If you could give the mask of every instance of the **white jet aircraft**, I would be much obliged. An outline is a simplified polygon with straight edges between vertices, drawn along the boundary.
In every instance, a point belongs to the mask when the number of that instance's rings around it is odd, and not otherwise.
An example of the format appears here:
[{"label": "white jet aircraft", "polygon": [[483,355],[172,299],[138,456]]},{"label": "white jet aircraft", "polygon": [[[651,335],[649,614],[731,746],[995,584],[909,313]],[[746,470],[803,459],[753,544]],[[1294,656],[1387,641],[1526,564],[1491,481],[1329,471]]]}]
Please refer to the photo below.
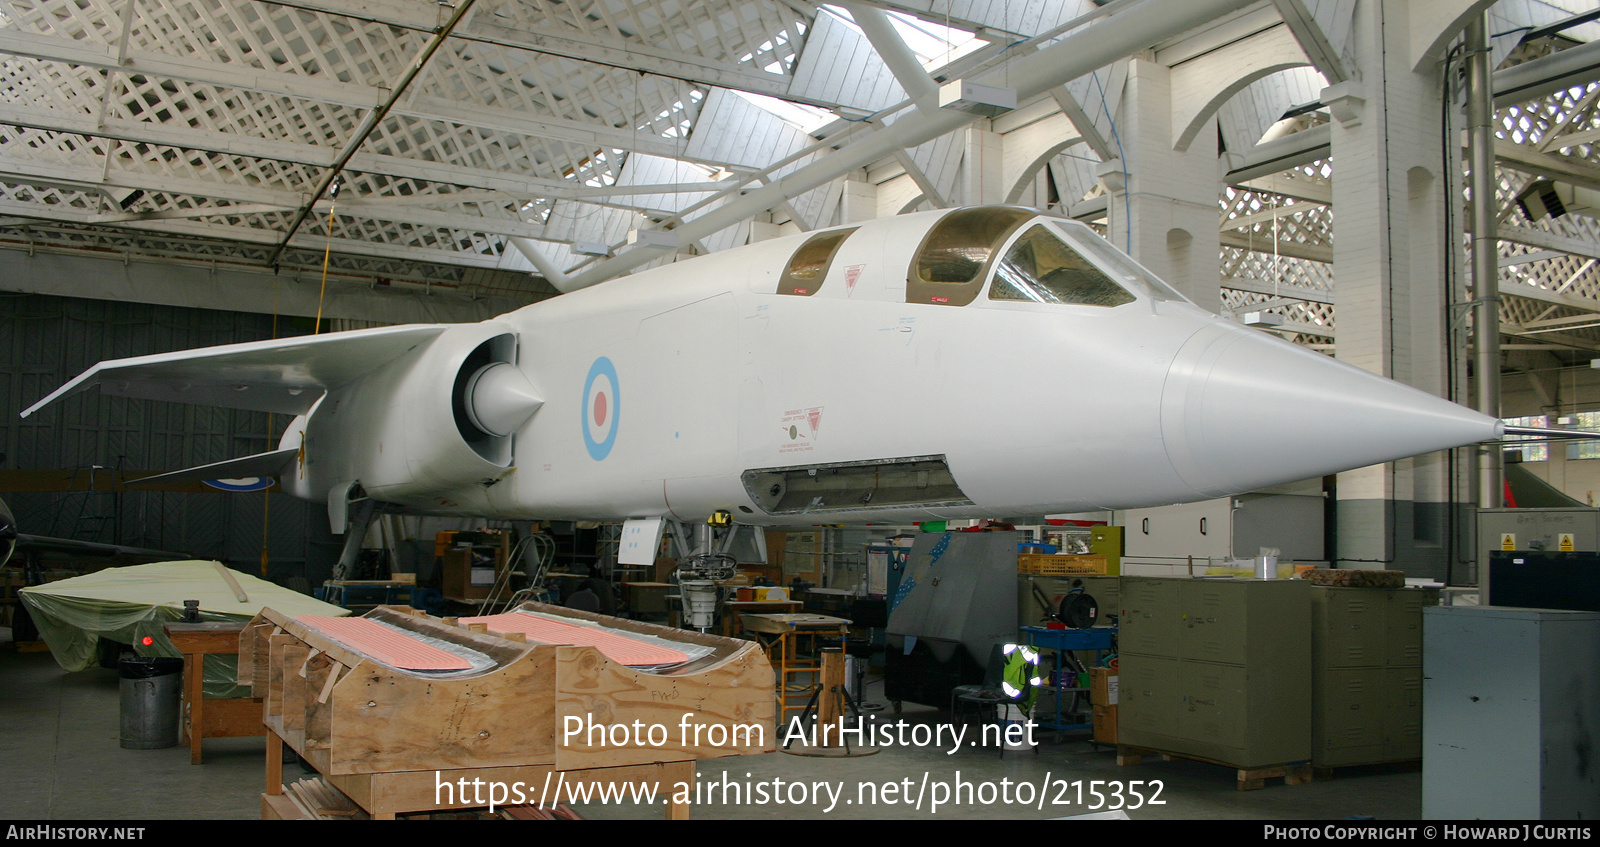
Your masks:
[{"label": "white jet aircraft", "polygon": [[555,519],[661,518],[695,523],[724,509],[743,524],[780,525],[1024,516],[1152,506],[1217,497],[1501,437],[1500,421],[1201,310],[1080,223],[1016,207],[978,207],[905,215],[776,239],[661,267],[572,292],[477,324],[400,326],[222,346],[101,362],[22,413],[95,385],[107,394],[294,414],[277,450],[160,477],[167,479],[276,475],[298,497],[327,503],[337,533],[379,508],[412,513]]}]

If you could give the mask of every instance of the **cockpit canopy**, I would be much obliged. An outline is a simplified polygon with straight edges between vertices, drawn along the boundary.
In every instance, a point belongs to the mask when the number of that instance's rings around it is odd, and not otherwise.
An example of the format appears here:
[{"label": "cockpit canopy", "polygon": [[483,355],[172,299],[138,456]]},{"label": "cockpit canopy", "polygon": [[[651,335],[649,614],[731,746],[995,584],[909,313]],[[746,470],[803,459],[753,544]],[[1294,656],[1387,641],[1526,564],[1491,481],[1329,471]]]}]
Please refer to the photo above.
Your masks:
[{"label": "cockpit canopy", "polygon": [[919,247],[908,276],[907,302],[962,306],[973,301],[981,289],[996,251],[1011,233],[1038,213],[1027,209],[1007,207],[979,207],[954,211],[945,217],[931,229]]},{"label": "cockpit canopy", "polygon": [[1069,246],[1043,225],[1033,225],[1015,241],[998,264],[989,295],[989,299],[1046,303],[1088,305],[1112,307],[1135,301],[1135,297]]},{"label": "cockpit canopy", "polygon": [[955,210],[939,221],[924,238],[908,270],[906,302],[961,306],[975,301],[991,277],[989,300],[1111,307],[1133,302],[1142,294],[1153,299],[1182,300],[1179,294],[1079,222],[1040,215],[1036,210],[1014,207],[978,207]]},{"label": "cockpit canopy", "polygon": [[[1020,207],[988,206],[957,209],[945,214],[924,236],[907,268],[906,303],[963,306],[976,302],[988,286],[988,302],[1114,307],[1145,299],[1184,300],[1180,294],[1079,222]],[[778,295],[813,297],[828,277],[841,248],[860,226],[822,231],[805,239],[790,257],[775,287]]]},{"label": "cockpit canopy", "polygon": [[825,231],[806,240],[790,259],[779,282],[777,294],[795,296],[810,296],[814,294],[826,278],[834,257],[841,245],[858,228],[852,227],[847,229]]}]

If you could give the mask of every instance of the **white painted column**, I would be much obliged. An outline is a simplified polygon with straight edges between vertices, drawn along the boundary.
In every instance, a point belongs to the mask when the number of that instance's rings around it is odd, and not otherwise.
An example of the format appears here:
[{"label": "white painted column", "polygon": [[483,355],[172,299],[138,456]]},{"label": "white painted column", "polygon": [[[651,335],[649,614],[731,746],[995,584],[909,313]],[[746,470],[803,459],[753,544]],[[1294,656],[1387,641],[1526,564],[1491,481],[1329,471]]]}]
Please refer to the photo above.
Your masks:
[{"label": "white painted column", "polygon": [[[1335,220],[1334,252],[1338,358],[1440,396],[1446,395],[1444,252],[1453,242],[1444,229],[1445,164],[1442,152],[1440,86],[1435,68],[1417,74],[1409,68],[1407,4],[1398,0],[1362,0],[1357,5],[1351,43],[1358,71],[1352,80],[1325,89],[1323,99],[1335,117],[1331,131]],[[1337,555],[1339,567],[1400,569],[1416,575],[1443,575],[1449,520],[1446,452],[1343,473],[1338,476]]]},{"label": "white painted column", "polygon": [[840,224],[854,223],[878,217],[878,188],[863,178],[847,177],[844,182],[840,203]]},{"label": "white painted column", "polygon": [[981,121],[962,130],[964,146],[958,200],[959,205],[1003,204],[1007,188],[1004,177],[1004,148],[1001,136],[989,128],[989,121]]},{"label": "white painted column", "polygon": [[[1222,186],[1216,152],[1214,119],[1209,121],[1186,151],[1173,149],[1171,71],[1163,65],[1137,58],[1131,61],[1118,123],[1123,161],[1103,164],[1101,172],[1112,195],[1108,211],[1108,238],[1202,307],[1215,311],[1220,307],[1220,279],[1219,198]],[[1118,188],[1124,166],[1127,173],[1126,185]]]}]

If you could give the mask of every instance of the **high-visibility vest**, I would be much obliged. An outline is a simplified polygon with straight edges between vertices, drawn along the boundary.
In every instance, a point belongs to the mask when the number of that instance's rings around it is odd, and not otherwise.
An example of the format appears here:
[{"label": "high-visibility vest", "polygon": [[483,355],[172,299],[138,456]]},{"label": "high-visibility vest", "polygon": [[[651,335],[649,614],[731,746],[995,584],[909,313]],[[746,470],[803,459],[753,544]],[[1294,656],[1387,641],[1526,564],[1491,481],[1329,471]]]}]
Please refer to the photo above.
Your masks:
[{"label": "high-visibility vest", "polygon": [[1006,659],[1001,684],[1001,690],[1009,700],[1026,710],[1031,708],[1042,680],[1039,675],[1039,655],[1036,650],[1025,645],[1008,644],[1001,650]]}]

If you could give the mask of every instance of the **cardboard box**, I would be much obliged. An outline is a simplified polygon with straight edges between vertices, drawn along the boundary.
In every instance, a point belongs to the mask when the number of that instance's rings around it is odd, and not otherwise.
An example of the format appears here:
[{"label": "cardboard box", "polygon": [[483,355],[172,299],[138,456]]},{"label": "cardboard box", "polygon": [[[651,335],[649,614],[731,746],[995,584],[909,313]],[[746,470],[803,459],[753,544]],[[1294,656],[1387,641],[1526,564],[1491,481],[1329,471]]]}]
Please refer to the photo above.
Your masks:
[{"label": "cardboard box", "polygon": [[1118,707],[1114,705],[1110,706],[1094,705],[1093,710],[1093,738],[1096,743],[1117,744],[1118,734],[1117,720],[1118,714]]},{"label": "cardboard box", "polygon": [[1092,668],[1090,672],[1091,680],[1091,702],[1095,707],[1103,706],[1114,707],[1119,703],[1118,692],[1119,688],[1117,671],[1107,668]]}]

